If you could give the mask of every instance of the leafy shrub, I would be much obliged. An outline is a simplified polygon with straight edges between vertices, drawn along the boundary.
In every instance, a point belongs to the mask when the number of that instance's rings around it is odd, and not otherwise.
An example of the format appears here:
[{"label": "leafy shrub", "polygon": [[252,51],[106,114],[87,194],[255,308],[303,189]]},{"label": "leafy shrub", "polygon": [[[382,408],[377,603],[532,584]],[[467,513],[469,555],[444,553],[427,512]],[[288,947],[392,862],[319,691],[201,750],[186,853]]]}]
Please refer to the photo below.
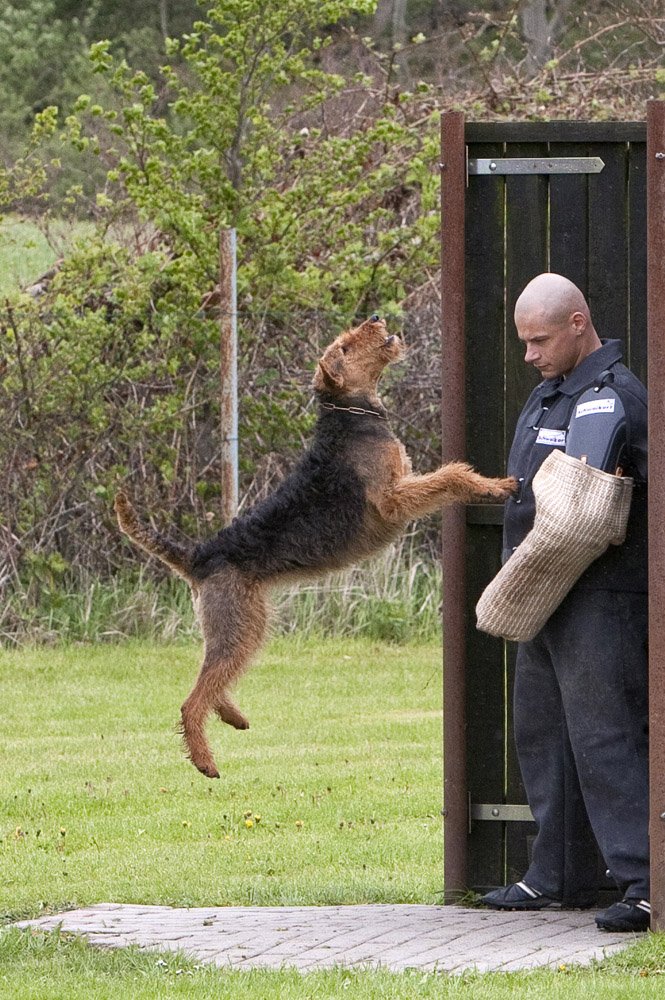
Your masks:
[{"label": "leafy shrub", "polygon": [[[288,468],[314,421],[308,387],[314,362],[323,345],[344,328],[375,309],[400,319],[403,299],[437,266],[436,122],[432,109],[425,115],[428,127],[411,128],[411,118],[423,105],[387,101],[369,78],[359,75],[351,82],[320,67],[320,54],[328,43],[315,29],[371,7],[369,0],[336,0],[313,6],[306,0],[216,0],[191,34],[171,47],[179,66],[163,68],[170,113],[162,117],[164,100],[146,74],[114,61],[108,42],[93,45],[91,64],[115,99],[107,108],[83,95],[66,123],[62,141],[104,163],[108,180],[97,196],[96,233],[77,242],[40,295],[11,301],[0,316],[0,405],[10,431],[0,439],[0,581],[23,588],[29,603],[45,601],[36,566],[51,580],[55,564],[61,574],[115,574],[128,558],[142,559],[119,539],[111,507],[113,491],[122,482],[161,526],[173,524],[188,536],[200,537],[215,527],[214,506],[220,491],[218,370],[219,329],[215,295],[220,227],[236,227],[239,247],[238,279],[243,493],[248,503]],[[25,191],[36,191],[44,180],[43,167],[27,158],[22,176]],[[50,138],[57,126],[54,111],[42,115],[42,132]],[[5,176],[5,192],[15,191],[18,176]]]}]

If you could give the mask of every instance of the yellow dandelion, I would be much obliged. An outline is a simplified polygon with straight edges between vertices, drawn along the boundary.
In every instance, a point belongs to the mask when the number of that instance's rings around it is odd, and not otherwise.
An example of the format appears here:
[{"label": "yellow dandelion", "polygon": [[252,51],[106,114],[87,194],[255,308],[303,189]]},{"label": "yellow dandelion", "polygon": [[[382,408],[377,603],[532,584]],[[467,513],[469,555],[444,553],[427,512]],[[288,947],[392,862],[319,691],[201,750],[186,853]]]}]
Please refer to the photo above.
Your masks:
[{"label": "yellow dandelion", "polygon": [[182,823],[183,827],[191,827],[191,822],[186,820],[183,820]]},{"label": "yellow dandelion", "polygon": [[297,820],[295,824],[298,829],[300,829],[303,827],[303,823],[302,820]]},{"label": "yellow dandelion", "polygon": [[226,841],[230,841],[231,839],[232,838],[228,835],[226,835],[225,838]]},{"label": "yellow dandelion", "polygon": [[60,835],[64,837],[66,833],[66,828],[62,827],[60,829]]},{"label": "yellow dandelion", "polygon": [[246,810],[243,815],[245,819],[246,819],[250,818],[252,814],[252,810]]},{"label": "yellow dandelion", "polygon": [[253,825],[253,823],[251,819],[247,818],[245,821],[245,824],[247,828],[251,828]]},{"label": "yellow dandelion", "polygon": [[261,815],[259,814],[255,814],[254,817],[255,822],[259,823],[261,819]]}]

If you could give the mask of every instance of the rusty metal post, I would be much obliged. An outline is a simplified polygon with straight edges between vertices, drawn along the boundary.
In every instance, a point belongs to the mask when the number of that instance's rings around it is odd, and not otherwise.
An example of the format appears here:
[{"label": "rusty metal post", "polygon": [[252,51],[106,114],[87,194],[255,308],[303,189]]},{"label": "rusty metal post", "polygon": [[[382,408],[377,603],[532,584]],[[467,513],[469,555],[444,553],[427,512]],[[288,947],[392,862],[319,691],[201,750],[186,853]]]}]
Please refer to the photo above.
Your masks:
[{"label": "rusty metal post", "polygon": [[[466,775],[465,647],[465,509],[461,504],[444,509],[442,529],[443,595],[444,803],[444,901],[454,903],[466,890],[466,859],[468,828],[468,809]],[[442,456],[444,462],[464,458],[466,449],[465,434],[465,215],[466,155],[463,113],[451,112],[442,115],[441,149],[442,361]]]},{"label": "rusty metal post", "polygon": [[227,526],[237,514],[238,502],[238,415],[237,382],[237,313],[236,264],[236,229],[220,231],[220,374],[221,396],[221,478],[222,526]]},{"label": "rusty metal post", "polygon": [[665,930],[665,625],[663,614],[665,607],[665,102],[652,100],[647,103],[647,318],[649,418],[649,636],[650,830],[652,930]]}]

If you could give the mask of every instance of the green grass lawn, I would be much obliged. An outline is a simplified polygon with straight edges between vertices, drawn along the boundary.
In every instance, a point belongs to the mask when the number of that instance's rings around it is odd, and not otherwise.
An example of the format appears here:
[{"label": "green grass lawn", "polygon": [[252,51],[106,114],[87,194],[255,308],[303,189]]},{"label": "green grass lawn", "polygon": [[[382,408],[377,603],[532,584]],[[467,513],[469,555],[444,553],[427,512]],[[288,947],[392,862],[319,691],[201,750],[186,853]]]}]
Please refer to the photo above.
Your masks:
[{"label": "green grass lawn", "polygon": [[253,727],[241,733],[212,720],[209,728],[222,780],[204,779],[182,755],[173,727],[197,669],[199,647],[115,646],[87,646],[0,653],[0,693],[4,722],[0,753],[0,912],[17,916],[104,900],[192,905],[333,903],[368,901],[435,902],[442,879],[440,652],[436,646],[402,647],[355,641],[298,642],[275,640],[242,682],[237,696]]},{"label": "green grass lawn", "polygon": [[[0,740],[0,921],[101,901],[161,903],[176,905],[438,902],[442,879],[441,778],[441,658],[438,644],[398,646],[360,640],[274,640],[239,686],[238,699],[253,727],[239,733],[212,721],[210,731],[222,777],[213,783],[199,775],[181,754],[173,726],[197,669],[197,646],[89,645],[0,652],[0,693],[4,723]],[[166,956],[165,966],[132,948],[105,954],[64,935],[5,930],[0,936],[0,997],[45,1000],[232,997],[244,992],[264,998],[353,997],[585,998],[662,997],[665,968],[665,938],[657,934],[596,968],[478,976],[336,970],[302,975],[289,970],[241,972],[204,968],[179,956]]]},{"label": "green grass lawn", "polygon": [[47,238],[43,230],[29,218],[15,215],[0,216],[0,295],[6,295],[25,285],[33,282],[43,273],[49,269],[74,236],[90,229],[90,225],[82,222],[69,223],[65,221],[51,223],[51,243]]},{"label": "green grass lawn", "polygon": [[410,1000],[414,998],[444,998],[448,1000],[624,1000],[662,999],[665,950],[661,937],[651,937],[623,953],[589,969],[565,968],[535,972],[449,975],[411,970],[398,974],[382,971],[336,969],[302,974],[292,969],[277,971],[227,971],[198,964],[179,955],[142,953],[135,948],[106,952],[87,948],[82,941],[64,939],[56,933],[35,934],[12,931],[0,940],[0,997],[24,1000],[165,1000],[169,997],[198,999],[251,997],[260,1000]]}]

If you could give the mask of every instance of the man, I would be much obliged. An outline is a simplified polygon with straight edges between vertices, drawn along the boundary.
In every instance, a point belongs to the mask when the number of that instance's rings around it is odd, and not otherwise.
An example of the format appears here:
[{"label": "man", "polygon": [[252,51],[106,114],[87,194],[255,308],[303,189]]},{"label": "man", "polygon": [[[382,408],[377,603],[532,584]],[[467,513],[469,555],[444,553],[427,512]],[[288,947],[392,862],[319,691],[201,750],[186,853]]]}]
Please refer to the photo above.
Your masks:
[{"label": "man", "polygon": [[520,482],[519,494],[507,500],[504,527],[504,565],[532,529],[536,510],[531,482],[545,459],[556,449],[565,450],[567,434],[583,392],[610,386],[625,411],[626,446],[621,461],[624,475],[635,480],[625,543],[610,547],[591,563],[533,639],[518,644],[514,698],[515,739],[529,805],[538,826],[529,868],[520,882],[486,894],[484,904],[497,909],[585,908],[594,905],[597,882],[597,845],[624,898],[595,916],[599,928],[609,930],[643,930],[649,926],[647,678],[646,390],[622,363],[620,341],[599,339],[582,292],[564,276],[546,272],[531,280],[516,303],[515,324],[526,350],[525,361],[538,369],[544,379],[531,395],[518,421],[507,471]]}]

